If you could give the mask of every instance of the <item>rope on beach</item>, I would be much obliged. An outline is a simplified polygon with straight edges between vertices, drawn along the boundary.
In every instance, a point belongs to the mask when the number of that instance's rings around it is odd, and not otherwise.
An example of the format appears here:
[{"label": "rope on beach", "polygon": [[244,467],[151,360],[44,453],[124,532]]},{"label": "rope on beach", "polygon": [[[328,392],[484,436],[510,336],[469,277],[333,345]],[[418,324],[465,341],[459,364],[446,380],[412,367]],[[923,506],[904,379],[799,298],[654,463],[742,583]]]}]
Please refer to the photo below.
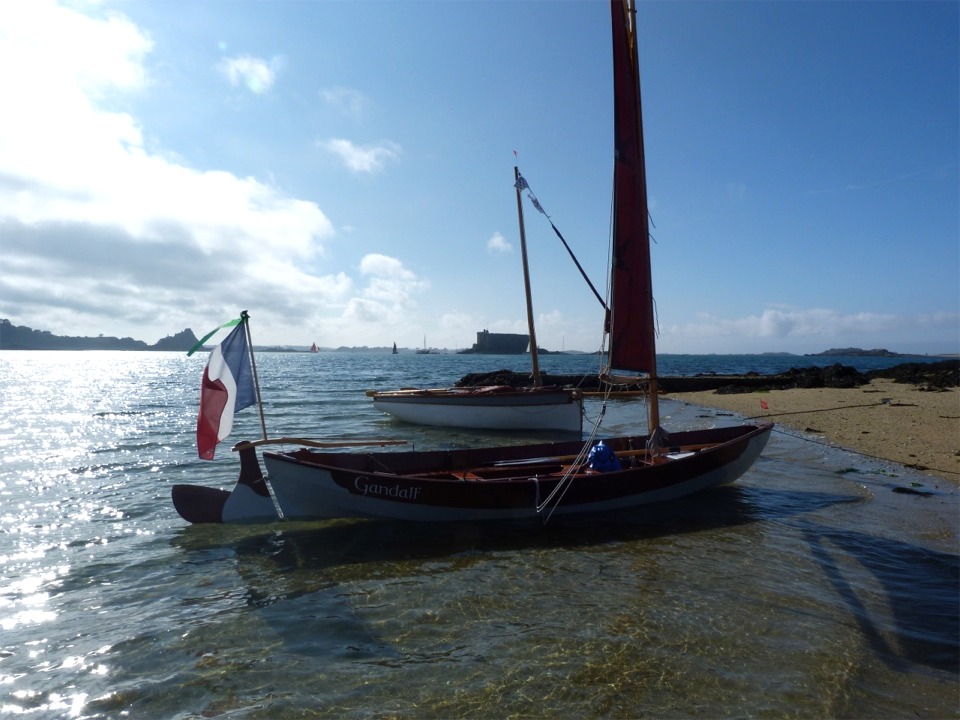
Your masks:
[{"label": "rope on beach", "polygon": [[[804,441],[833,449],[838,449],[867,458],[888,463],[892,462],[919,472],[932,471],[960,476],[960,472],[927,466],[912,465],[889,458],[882,457],[861,451],[819,440],[814,438],[785,431],[780,426],[776,426],[774,431],[795,439]],[[815,411],[803,411],[806,412],[817,412]]]},{"label": "rope on beach", "polygon": [[827,412],[855,408],[871,407],[890,404],[889,400],[866,404],[840,406],[829,408],[809,410],[775,413],[767,413],[760,415],[750,416],[745,419],[751,420],[790,415]]}]

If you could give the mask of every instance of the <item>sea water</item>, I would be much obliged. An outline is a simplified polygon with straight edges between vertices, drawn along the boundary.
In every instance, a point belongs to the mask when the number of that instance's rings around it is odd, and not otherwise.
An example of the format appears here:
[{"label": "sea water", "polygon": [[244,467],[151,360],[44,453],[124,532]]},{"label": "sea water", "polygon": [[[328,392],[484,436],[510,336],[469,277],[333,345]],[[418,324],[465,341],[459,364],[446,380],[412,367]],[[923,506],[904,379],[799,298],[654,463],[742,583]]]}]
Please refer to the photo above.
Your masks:
[{"label": "sea water", "polygon": [[[203,358],[166,353],[3,352],[0,360],[0,717],[77,718],[330,718],[959,717],[958,488],[950,483],[777,430],[755,467],[733,486],[603,521],[552,521],[542,528],[392,524],[355,521],[190,527],[173,510],[169,491],[176,482],[232,488],[238,466],[230,444],[262,433],[255,407],[239,413],[234,433],[210,462],[197,459],[194,433]],[[525,368],[524,358],[366,353],[263,353],[257,359],[269,434],[334,439],[402,438],[418,449],[539,440],[544,436],[421,428],[400,423],[374,411],[365,389],[448,385],[468,372]],[[834,359],[766,356],[663,356],[661,373],[778,371],[800,364],[830,364]],[[643,400],[587,400],[588,421],[603,415],[601,437],[643,428]],[[682,429],[740,422],[731,415],[666,400],[660,412],[667,428]],[[540,359],[545,372],[594,372],[596,357],[553,355]],[[863,369],[904,359],[845,359]]]}]

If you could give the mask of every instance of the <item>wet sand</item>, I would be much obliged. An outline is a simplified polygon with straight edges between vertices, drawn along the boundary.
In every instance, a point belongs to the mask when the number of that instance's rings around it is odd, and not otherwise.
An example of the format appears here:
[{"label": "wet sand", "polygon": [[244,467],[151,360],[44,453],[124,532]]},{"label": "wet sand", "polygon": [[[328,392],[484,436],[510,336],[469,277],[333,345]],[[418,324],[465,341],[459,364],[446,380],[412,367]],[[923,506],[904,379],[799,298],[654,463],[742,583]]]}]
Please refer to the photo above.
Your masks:
[{"label": "wet sand", "polygon": [[777,390],[736,394],[721,394],[711,391],[665,394],[668,398],[696,405],[724,410],[777,423],[822,438],[832,444],[919,470],[930,475],[960,483],[960,388],[951,388],[944,391],[921,390],[918,386],[885,379],[873,379],[868,385],[850,389],[818,388]]}]

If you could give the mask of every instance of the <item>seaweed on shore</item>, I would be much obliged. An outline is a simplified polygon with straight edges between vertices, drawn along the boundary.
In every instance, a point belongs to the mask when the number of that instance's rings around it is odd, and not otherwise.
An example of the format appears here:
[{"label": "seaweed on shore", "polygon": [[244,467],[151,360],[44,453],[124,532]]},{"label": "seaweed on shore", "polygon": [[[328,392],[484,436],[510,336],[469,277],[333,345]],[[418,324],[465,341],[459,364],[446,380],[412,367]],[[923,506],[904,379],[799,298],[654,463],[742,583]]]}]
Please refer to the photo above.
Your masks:
[{"label": "seaweed on shore", "polygon": [[[660,377],[658,381],[660,390],[665,393],[678,392],[714,391],[720,394],[731,394],[797,388],[853,388],[865,385],[875,378],[889,378],[896,382],[916,385],[926,389],[943,389],[960,386],[960,358],[930,363],[906,363],[885,369],[861,372],[852,367],[839,364],[822,367],[793,368],[782,373],[767,375],[753,372],[742,375],[718,375],[710,373],[691,376]],[[531,375],[503,369],[486,373],[470,373],[457,382],[457,387],[472,387],[496,385],[522,387],[531,385]],[[605,389],[596,375],[554,375],[543,373],[542,380],[544,385],[578,388],[585,391],[600,391]],[[623,390],[646,390],[646,381],[617,389]]]},{"label": "seaweed on shore", "polygon": [[872,370],[865,374],[871,379],[878,378],[892,379],[897,383],[911,384],[931,389],[943,389],[960,386],[960,359],[952,359],[931,363],[906,363],[880,370]]}]

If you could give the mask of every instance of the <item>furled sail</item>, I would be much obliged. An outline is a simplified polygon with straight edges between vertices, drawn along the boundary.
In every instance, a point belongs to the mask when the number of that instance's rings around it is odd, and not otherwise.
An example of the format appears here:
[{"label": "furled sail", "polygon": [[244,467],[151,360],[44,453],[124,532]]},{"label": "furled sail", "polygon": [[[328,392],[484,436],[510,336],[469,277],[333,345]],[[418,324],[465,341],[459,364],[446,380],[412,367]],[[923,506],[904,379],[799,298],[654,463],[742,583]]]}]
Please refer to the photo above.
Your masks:
[{"label": "furled sail", "polygon": [[613,245],[611,270],[610,351],[609,365],[611,369],[650,373],[655,376],[655,338],[644,151],[634,10],[631,3],[620,0],[612,0],[614,71],[614,136],[615,148],[614,171]]}]

